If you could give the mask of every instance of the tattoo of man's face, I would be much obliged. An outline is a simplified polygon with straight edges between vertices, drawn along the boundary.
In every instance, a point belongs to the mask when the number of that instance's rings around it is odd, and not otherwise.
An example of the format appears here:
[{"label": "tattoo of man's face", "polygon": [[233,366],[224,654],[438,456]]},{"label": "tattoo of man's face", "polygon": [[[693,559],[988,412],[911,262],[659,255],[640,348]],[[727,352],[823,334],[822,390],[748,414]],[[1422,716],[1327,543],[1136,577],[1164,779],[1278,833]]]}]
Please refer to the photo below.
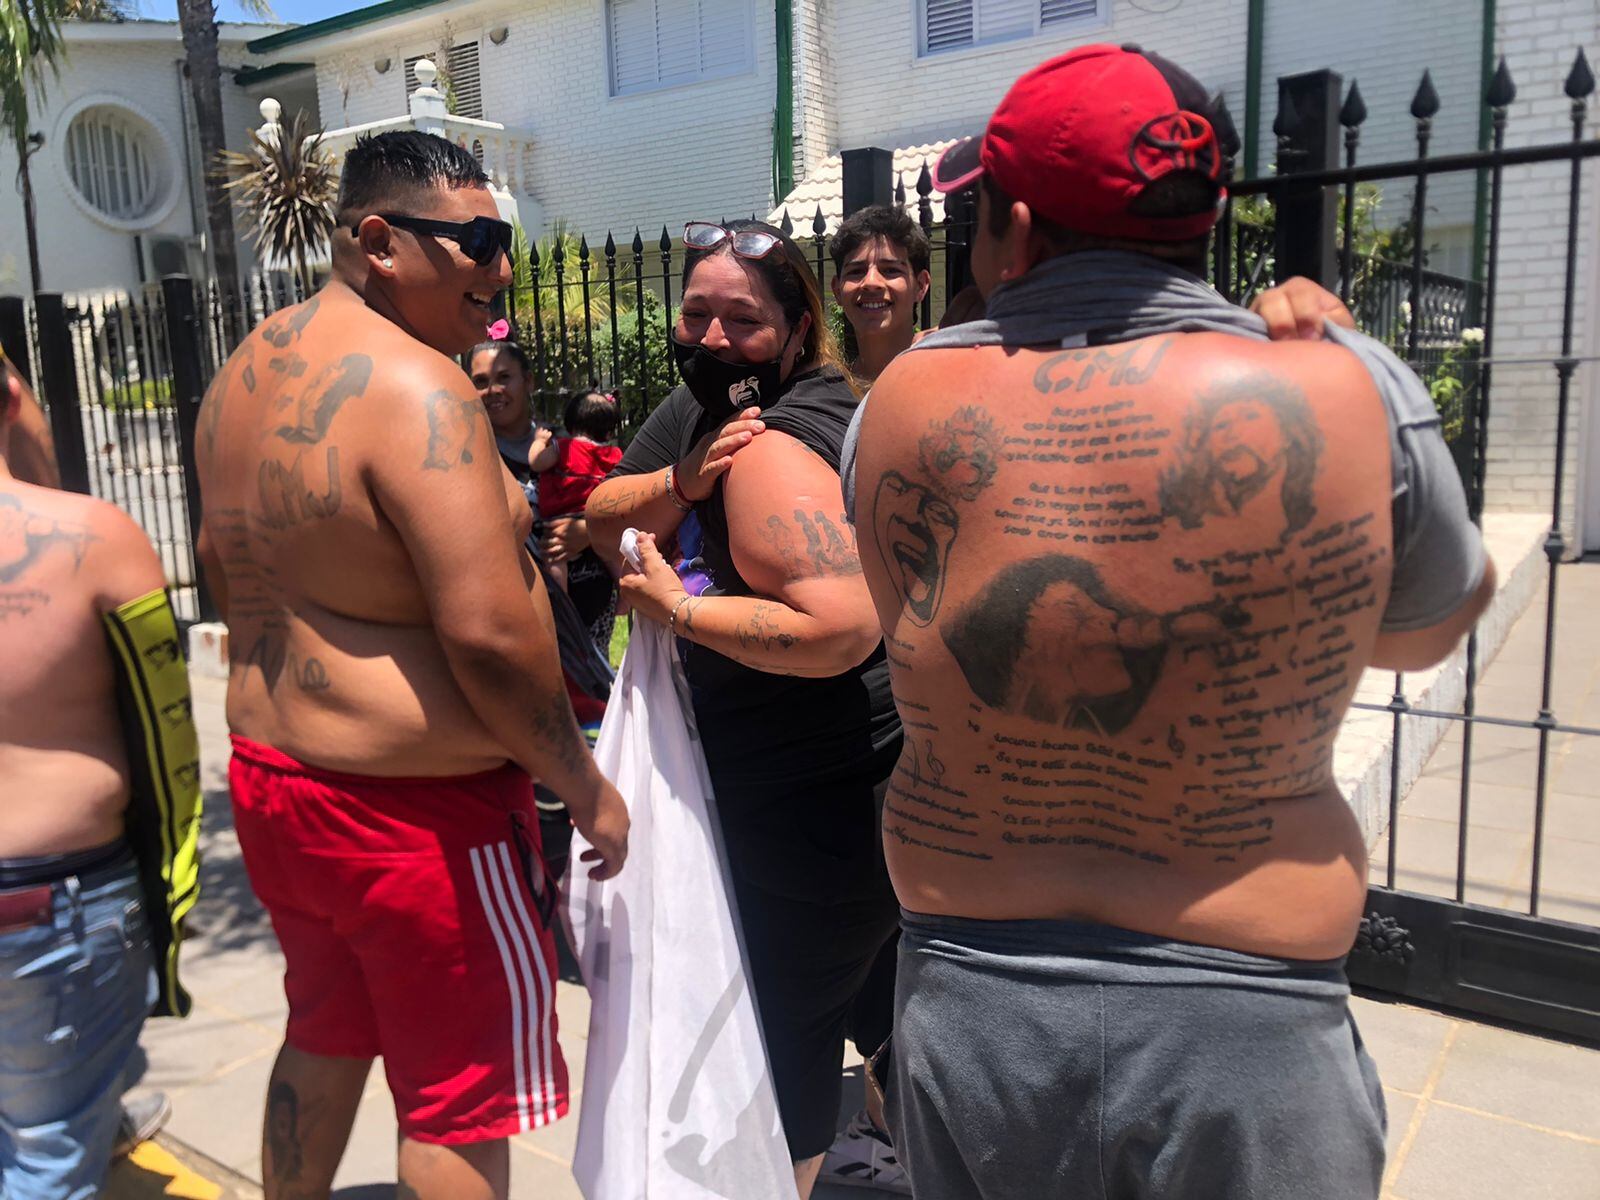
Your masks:
[{"label": "tattoo of man's face", "polygon": [[938,611],[945,582],[949,552],[958,532],[959,518],[954,508],[929,488],[910,481],[901,473],[891,471],[882,476],[875,502],[875,532],[882,557],[897,577],[897,589],[904,600],[906,616],[917,626],[929,626]]},{"label": "tattoo of man's face", "polygon": [[929,477],[937,482],[944,493],[963,500],[973,500],[990,485],[998,471],[998,432],[995,424],[979,406],[967,406],[959,409],[947,421],[932,423],[932,429],[919,441],[919,454],[922,467]]},{"label": "tattoo of man's face", "polygon": [[1303,395],[1290,385],[1262,375],[1227,385],[1200,397],[1187,415],[1176,464],[1163,472],[1160,482],[1161,500],[1165,514],[1177,517],[1183,528],[1198,528],[1210,516],[1236,516],[1278,480],[1285,527],[1281,535],[1284,540],[1314,519],[1313,487],[1323,441]]},{"label": "tattoo of man's face", "polygon": [[1110,734],[1126,728],[1138,715],[1158,679],[1167,647],[1166,622],[1109,591],[1092,562],[1067,555],[1049,555],[1009,565],[942,628],[942,637],[976,696],[991,708],[1057,726]]}]

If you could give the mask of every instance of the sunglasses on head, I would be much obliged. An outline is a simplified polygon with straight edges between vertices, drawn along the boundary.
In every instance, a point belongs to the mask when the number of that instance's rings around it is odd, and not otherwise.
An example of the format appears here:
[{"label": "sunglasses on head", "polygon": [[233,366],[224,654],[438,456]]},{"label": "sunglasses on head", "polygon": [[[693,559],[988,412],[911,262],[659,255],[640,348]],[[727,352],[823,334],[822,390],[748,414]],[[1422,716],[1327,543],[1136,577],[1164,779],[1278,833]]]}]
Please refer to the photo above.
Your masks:
[{"label": "sunglasses on head", "polygon": [[728,240],[734,254],[748,259],[757,260],[766,257],[781,245],[781,240],[777,235],[758,229],[731,230],[715,223],[697,221],[688,223],[685,228],[684,241],[687,247],[698,250],[711,250]]},{"label": "sunglasses on head", "polygon": [[[392,226],[455,241],[466,256],[479,266],[489,266],[501,253],[510,256],[513,243],[513,227],[506,221],[480,216],[464,222],[450,222],[399,214],[379,213],[380,217]],[[352,226],[352,233],[356,232],[359,226]]]}]

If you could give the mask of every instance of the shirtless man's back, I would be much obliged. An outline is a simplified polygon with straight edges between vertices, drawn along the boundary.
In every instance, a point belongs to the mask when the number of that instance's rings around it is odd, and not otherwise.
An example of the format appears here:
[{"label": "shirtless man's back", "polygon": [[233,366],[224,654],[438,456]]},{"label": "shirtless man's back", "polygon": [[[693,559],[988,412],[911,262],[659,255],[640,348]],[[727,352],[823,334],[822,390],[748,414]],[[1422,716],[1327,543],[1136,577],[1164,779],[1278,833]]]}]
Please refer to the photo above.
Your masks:
[{"label": "shirtless man's back", "polygon": [[[1025,1197],[1107,1187],[1116,1196],[1343,1197],[1375,1195],[1382,1168],[1381,1093],[1348,1023],[1343,969],[1367,887],[1363,837],[1332,776],[1332,743],[1365,666],[1417,667],[1446,654],[1492,593],[1493,579],[1436,429],[1418,421],[1397,445],[1416,493],[1396,545],[1389,410],[1364,362],[1335,344],[1268,343],[1173,259],[1202,272],[1219,158],[1200,87],[1167,62],[1134,51],[1092,46],[1036,68],[1002,103],[983,142],[966,147],[981,186],[974,264],[995,328],[932,337],[879,378],[864,418],[856,481],[863,561],[883,622],[908,744],[885,806],[886,855],[906,916],[895,1062],[909,1168],[919,1197]],[[1138,334],[1163,309],[1241,331]],[[1430,539],[1426,573],[1414,550],[1423,525]],[[999,1108],[980,1079],[993,1070]]]},{"label": "shirtless man's back", "polygon": [[557,1119],[567,1108],[565,1069],[554,1041],[552,891],[539,866],[531,778],[551,786],[599,851],[597,873],[614,873],[626,852],[626,810],[595,768],[565,695],[545,593],[522,547],[531,518],[524,496],[500,464],[487,418],[466,376],[451,358],[481,340],[490,298],[508,282],[509,232],[472,157],[444,140],[410,132],[365,139],[346,157],[331,284],[253,331],[224,367],[202,407],[198,453],[204,508],[201,555],[229,625],[233,800],[246,865],[284,946],[290,1011],[285,1046],[270,1080],[263,1146],[268,1197],[327,1194],[372,1057],[382,1054],[401,1125],[400,1180],[416,1196],[505,1196],[508,1135]]},{"label": "shirtless man's back", "polygon": [[[175,923],[193,902],[194,835],[199,803],[197,750],[189,709],[188,685],[159,560],[142,531],[124,513],[99,500],[19,481],[8,468],[9,449],[24,400],[0,366],[0,682],[0,1124],[0,1194],[20,1198],[90,1193],[102,1183],[123,1116],[121,1091],[146,1015],[187,1011],[177,983]],[[142,750],[148,731],[173,758],[173,773],[152,775]],[[153,688],[162,695],[158,706],[138,704]],[[164,830],[169,840],[160,846],[141,835]],[[125,686],[129,670],[141,686]]]}]

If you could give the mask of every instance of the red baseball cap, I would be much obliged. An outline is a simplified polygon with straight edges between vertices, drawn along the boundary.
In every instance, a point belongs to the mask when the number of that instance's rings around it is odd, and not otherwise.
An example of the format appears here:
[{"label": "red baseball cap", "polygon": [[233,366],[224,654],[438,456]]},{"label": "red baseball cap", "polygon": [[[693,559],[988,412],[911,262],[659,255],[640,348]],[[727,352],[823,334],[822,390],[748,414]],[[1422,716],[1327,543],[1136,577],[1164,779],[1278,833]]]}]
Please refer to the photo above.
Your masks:
[{"label": "red baseball cap", "polygon": [[[986,173],[1008,195],[1064,228],[1084,234],[1151,241],[1181,241],[1205,235],[1217,220],[1217,202],[1224,196],[1221,149],[1209,98],[1199,82],[1173,63],[1137,47],[1097,44],[1078,48],[1043,63],[1019,77],[997,107],[983,135],[958,142],[942,155],[933,172],[933,185],[944,194],[969,186]],[[1137,201],[1149,185],[1176,171],[1196,172],[1216,185],[1215,200],[1202,211],[1176,216],[1139,215]]]}]

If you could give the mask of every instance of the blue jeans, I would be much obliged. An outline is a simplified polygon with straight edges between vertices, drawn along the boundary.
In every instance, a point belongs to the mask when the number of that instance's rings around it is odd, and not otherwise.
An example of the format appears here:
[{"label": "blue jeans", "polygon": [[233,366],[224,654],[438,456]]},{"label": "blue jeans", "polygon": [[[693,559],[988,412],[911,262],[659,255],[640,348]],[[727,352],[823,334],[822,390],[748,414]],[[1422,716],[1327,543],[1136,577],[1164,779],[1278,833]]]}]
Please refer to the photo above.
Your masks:
[{"label": "blue jeans", "polygon": [[0,1195],[7,1200],[91,1200],[103,1185],[119,1123],[125,1078],[143,1022],[158,995],[153,952],[135,867],[130,857],[126,862],[55,882],[49,921],[0,933]]}]

